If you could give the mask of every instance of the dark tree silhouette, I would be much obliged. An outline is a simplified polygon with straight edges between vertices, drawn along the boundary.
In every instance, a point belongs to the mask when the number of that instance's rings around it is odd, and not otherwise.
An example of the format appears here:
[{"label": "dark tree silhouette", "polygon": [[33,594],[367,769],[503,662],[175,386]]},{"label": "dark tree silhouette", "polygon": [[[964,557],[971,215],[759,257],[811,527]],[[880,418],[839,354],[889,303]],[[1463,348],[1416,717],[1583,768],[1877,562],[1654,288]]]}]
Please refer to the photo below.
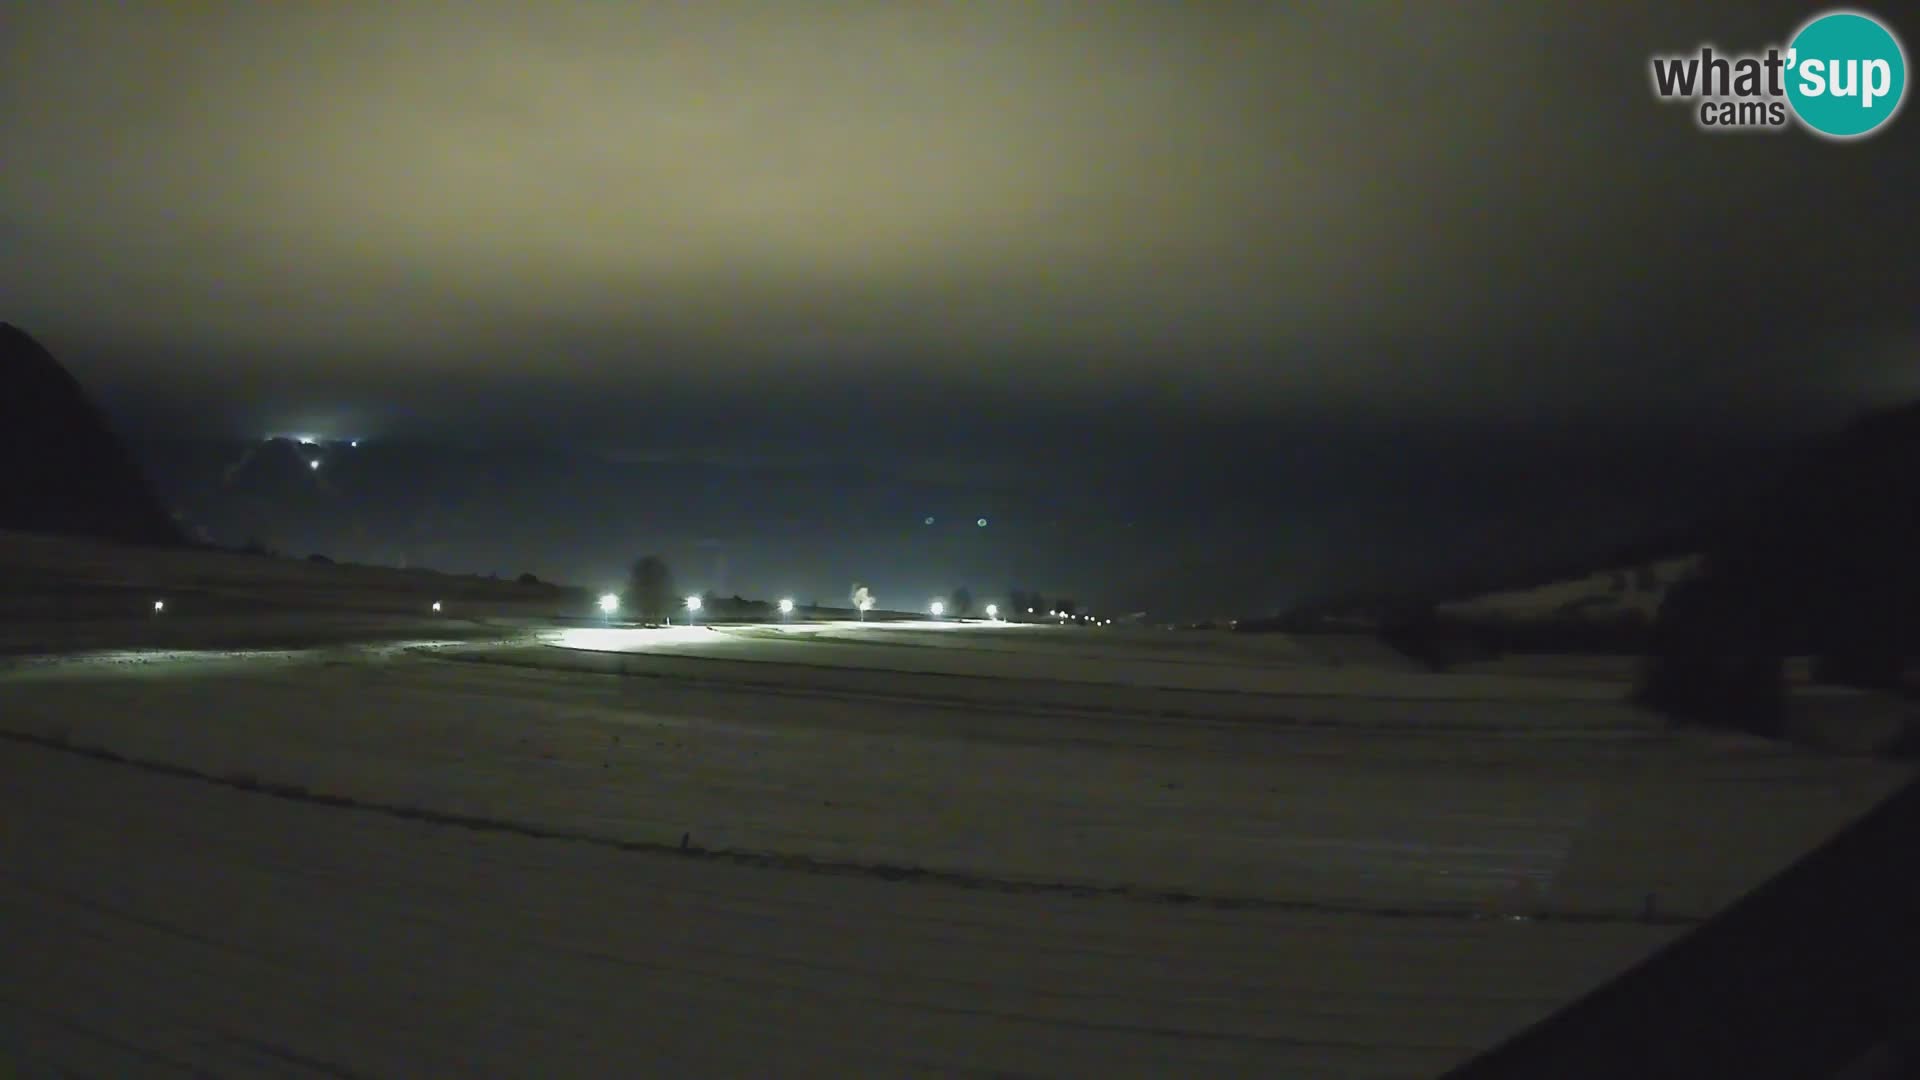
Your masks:
[{"label": "dark tree silhouette", "polygon": [[1681,721],[1776,736],[1784,719],[1783,654],[1776,630],[1779,614],[1768,610],[1770,600],[1763,591],[1718,573],[1711,573],[1676,584],[1669,590],[1654,626],[1650,654],[1638,693],[1638,700]]},{"label": "dark tree silhouette", "polygon": [[673,595],[671,574],[667,563],[657,555],[646,555],[635,563],[630,574],[624,603],[640,618],[647,621],[661,621],[668,617],[672,610]]},{"label": "dark tree silhouette", "polygon": [[1654,626],[1652,647],[1637,699],[1680,720],[1776,735],[1782,722],[1784,656],[1811,655],[1816,679],[1860,686],[1896,689],[1920,643],[1920,506],[1912,478],[1920,473],[1920,405],[1866,416],[1812,454],[1800,468],[1712,526],[1699,574],[1670,588]]}]

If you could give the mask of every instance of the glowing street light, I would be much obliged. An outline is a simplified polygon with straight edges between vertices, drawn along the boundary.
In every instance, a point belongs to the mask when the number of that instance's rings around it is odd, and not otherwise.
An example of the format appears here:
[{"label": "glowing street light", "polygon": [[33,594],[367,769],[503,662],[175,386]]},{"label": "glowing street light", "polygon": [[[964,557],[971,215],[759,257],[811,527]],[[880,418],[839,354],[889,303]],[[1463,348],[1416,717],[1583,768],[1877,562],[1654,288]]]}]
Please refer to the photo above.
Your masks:
[{"label": "glowing street light", "polygon": [[436,613],[440,613],[442,610],[442,603],[439,601],[434,601],[431,606],[431,610]]},{"label": "glowing street light", "polygon": [[989,603],[985,608],[985,613],[990,620],[998,618],[999,610],[996,604]]},{"label": "glowing street light", "polygon": [[789,615],[794,611],[795,603],[792,598],[782,598],[778,603],[778,609],[782,615]]},{"label": "glowing street light", "polygon": [[598,602],[599,609],[604,615],[611,616],[619,611],[620,600],[617,594],[609,592],[599,597]]},{"label": "glowing street light", "polygon": [[155,600],[152,607],[153,613],[157,615],[162,613],[165,608],[165,603],[161,600]]},{"label": "glowing street light", "polygon": [[696,595],[689,595],[685,600],[685,607],[689,614],[689,622],[690,626],[696,620],[696,616],[702,607],[702,601],[700,597]]},{"label": "glowing street light", "polygon": [[944,603],[939,600],[935,600],[930,603],[929,608],[930,613],[935,617],[939,617],[943,615],[945,608]]},{"label": "glowing street light", "polygon": [[309,462],[309,469],[316,472],[321,466],[321,462],[317,459],[316,459]]},{"label": "glowing street light", "polygon": [[873,599],[869,596],[863,596],[858,600],[857,605],[861,620],[864,621],[866,614],[874,605]]}]

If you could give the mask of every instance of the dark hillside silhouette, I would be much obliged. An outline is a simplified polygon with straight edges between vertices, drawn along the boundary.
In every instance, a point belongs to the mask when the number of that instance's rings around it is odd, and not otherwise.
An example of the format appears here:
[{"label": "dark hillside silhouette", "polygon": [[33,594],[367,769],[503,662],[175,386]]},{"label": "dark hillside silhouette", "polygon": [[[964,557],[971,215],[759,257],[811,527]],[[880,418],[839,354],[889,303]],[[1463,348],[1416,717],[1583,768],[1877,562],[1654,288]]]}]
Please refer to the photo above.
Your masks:
[{"label": "dark hillside silhouette", "polygon": [[0,529],[83,536],[140,544],[173,545],[184,543],[182,532],[151,493],[131,455],[77,381],[32,336],[9,324],[0,323]]}]

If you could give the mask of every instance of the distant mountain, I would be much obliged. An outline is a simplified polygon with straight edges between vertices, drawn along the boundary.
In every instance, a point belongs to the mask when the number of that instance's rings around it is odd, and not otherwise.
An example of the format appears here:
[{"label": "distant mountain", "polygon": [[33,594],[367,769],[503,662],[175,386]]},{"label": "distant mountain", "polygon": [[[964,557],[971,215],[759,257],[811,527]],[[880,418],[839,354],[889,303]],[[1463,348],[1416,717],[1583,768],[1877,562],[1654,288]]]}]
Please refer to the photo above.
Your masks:
[{"label": "distant mountain", "polygon": [[[393,441],[279,437],[255,439],[150,439],[139,443],[159,489],[214,542],[227,547],[255,547],[303,557],[319,552],[338,561],[514,576],[528,571],[548,580],[574,577],[598,555],[613,568],[630,559],[646,537],[634,520],[643,502],[606,504],[605,494],[622,490],[606,465],[556,450],[515,447],[478,449]],[[610,550],[582,550],[580,524],[602,518],[619,523],[606,531]]]},{"label": "distant mountain", "polygon": [[0,323],[0,529],[82,536],[141,544],[172,545],[184,542],[182,531],[148,488],[138,465],[76,379],[36,340],[16,326]]}]

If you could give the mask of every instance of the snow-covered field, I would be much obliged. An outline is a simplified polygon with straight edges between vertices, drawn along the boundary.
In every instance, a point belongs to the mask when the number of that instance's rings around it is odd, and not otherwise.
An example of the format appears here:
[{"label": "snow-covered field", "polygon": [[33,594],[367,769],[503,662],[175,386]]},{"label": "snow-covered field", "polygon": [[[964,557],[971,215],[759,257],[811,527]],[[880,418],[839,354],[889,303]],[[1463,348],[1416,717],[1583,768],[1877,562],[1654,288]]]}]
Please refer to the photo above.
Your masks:
[{"label": "snow-covered field", "polygon": [[491,639],[243,652],[194,651],[188,628],[169,652],[132,651],[0,665],[0,1035],[32,1076],[42,1071],[489,1075],[967,1072],[1078,1075],[1433,1075],[1671,941],[1871,805],[1907,775],[1894,763],[1813,755],[1741,738],[1666,733],[1620,703],[1619,679],[1575,666],[1441,676],[1413,670],[1367,642],[1056,627],[818,624],[710,629],[496,631]]},{"label": "snow-covered field", "polygon": [[587,612],[588,599],[582,590],[562,586],[372,566],[338,565],[198,549],[138,549],[91,540],[0,531],[0,654],[89,647],[105,643],[174,647],[191,638],[242,641],[273,639],[350,640],[389,633],[394,625]]}]

